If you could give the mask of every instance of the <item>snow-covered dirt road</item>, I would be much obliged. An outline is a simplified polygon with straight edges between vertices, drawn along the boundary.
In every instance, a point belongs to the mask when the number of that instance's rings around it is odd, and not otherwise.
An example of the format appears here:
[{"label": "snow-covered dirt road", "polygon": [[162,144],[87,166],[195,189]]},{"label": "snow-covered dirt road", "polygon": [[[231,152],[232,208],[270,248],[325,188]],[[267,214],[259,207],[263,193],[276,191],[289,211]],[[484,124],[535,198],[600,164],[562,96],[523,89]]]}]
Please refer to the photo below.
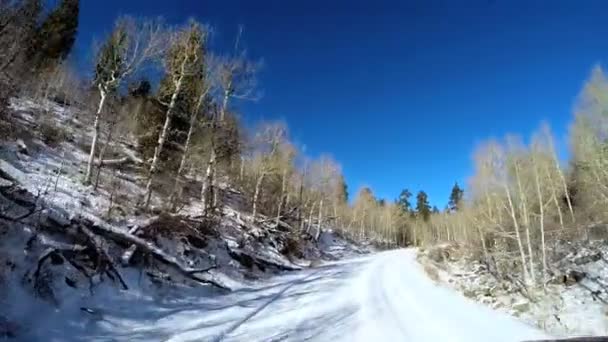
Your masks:
[{"label": "snow-covered dirt road", "polygon": [[415,259],[415,250],[398,250],[379,253],[358,259],[348,260],[280,277],[255,289],[240,290],[227,295],[205,298],[186,296],[176,300],[162,302],[141,298],[106,302],[90,322],[56,330],[45,338],[105,341],[127,340],[132,341],[395,341],[518,341],[547,338],[543,333],[511,318],[481,306],[448,289],[437,286],[426,275]]}]

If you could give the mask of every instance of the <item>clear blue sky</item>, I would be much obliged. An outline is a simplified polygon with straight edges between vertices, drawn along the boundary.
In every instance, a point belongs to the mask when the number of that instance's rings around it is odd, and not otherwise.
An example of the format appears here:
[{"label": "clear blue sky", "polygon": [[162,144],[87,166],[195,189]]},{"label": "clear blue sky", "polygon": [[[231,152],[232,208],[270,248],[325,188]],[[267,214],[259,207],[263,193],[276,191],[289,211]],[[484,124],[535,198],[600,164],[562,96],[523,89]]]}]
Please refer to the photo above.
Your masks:
[{"label": "clear blue sky", "polygon": [[471,172],[471,151],[477,143],[488,137],[499,137],[508,132],[529,135],[542,120],[549,120],[565,151],[565,137],[576,95],[593,65],[606,59],[608,52],[608,3],[604,1],[417,1],[410,2],[325,0],[292,1],[178,0],[82,0],[80,33],[77,45],[80,57],[87,55],[93,37],[99,38],[110,29],[114,18],[119,14],[142,16],[164,16],[170,23],[182,23],[190,16],[212,25],[216,30],[213,43],[219,50],[233,40],[239,23],[245,26],[244,37],[250,56],[263,58],[266,66],[260,78],[265,97],[257,103],[241,105],[242,114],[249,123],[259,119],[286,119],[295,141],[306,144],[309,155],[330,152],[342,165],[352,195],[361,185],[370,185],[378,196],[394,199],[405,186],[413,192],[424,189],[433,204],[444,207],[454,181],[464,183]]}]

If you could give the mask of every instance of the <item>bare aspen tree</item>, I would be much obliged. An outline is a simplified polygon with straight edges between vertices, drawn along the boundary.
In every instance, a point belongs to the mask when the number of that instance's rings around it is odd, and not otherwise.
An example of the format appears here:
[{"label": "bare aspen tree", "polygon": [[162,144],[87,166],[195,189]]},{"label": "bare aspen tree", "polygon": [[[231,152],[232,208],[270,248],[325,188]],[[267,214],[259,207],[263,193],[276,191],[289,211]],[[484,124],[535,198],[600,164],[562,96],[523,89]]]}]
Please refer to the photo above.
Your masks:
[{"label": "bare aspen tree", "polygon": [[162,55],[165,47],[166,33],[159,21],[138,21],[129,17],[124,17],[117,20],[114,30],[98,51],[96,65],[94,82],[99,94],[99,99],[95,115],[93,127],[93,137],[84,179],[85,185],[90,183],[98,141],[100,128],[100,120],[109,95],[115,92],[126,78],[135,73],[148,62],[153,61]]},{"label": "bare aspen tree", "polygon": [[233,53],[228,57],[220,58],[216,65],[217,69],[215,73],[220,90],[222,94],[222,99],[220,113],[220,122],[225,119],[226,110],[231,99],[250,100],[256,100],[261,96],[257,91],[257,73],[261,67],[261,62],[253,62],[247,59],[245,52],[240,50],[240,42],[243,30],[241,26],[236,39]]},{"label": "bare aspen tree", "polygon": [[523,164],[527,161],[528,157],[525,149],[519,141],[519,138],[513,137],[507,137],[507,142],[509,150],[507,153],[507,158],[511,160],[511,162],[517,185],[519,196],[518,201],[520,204],[520,208],[523,226],[526,236],[526,243],[528,251],[529,263],[529,268],[532,281],[535,279],[535,268],[533,254],[533,250],[530,231],[530,219],[527,200],[526,190],[523,185],[522,169],[526,166],[521,164]]},{"label": "bare aspen tree", "polygon": [[330,198],[337,183],[339,174],[339,167],[335,161],[329,156],[321,156],[321,158],[311,166],[311,170],[314,179],[316,179],[316,190],[319,195],[317,230],[315,236],[315,240],[318,240],[322,230],[324,205],[327,198]]},{"label": "bare aspen tree", "polygon": [[[531,148],[534,159],[534,163],[537,164],[538,172],[542,170],[546,179],[546,186],[544,187],[550,189],[550,199],[553,203],[557,212],[560,226],[563,230],[565,228],[562,210],[558,197],[564,196],[564,197],[569,198],[567,187],[564,193],[558,193],[559,186],[554,179],[554,173],[561,174],[561,171],[553,158],[552,138],[548,133],[546,126],[541,128],[540,132],[533,135],[533,140]],[[573,212],[572,214],[572,219],[574,219]]]},{"label": "bare aspen tree", "polygon": [[539,209],[539,217],[541,237],[542,266],[543,268],[543,285],[546,281],[547,267],[546,256],[545,235],[544,218],[545,216],[543,195],[541,189],[542,185],[539,170],[540,166],[538,160],[537,162],[537,157],[540,153],[539,149],[538,142],[534,142],[532,148],[532,155],[534,159],[532,165],[536,187]]},{"label": "bare aspen tree", "polygon": [[286,138],[286,126],[282,123],[270,123],[262,125],[254,140],[256,141],[256,147],[255,154],[253,159],[256,165],[255,169],[255,184],[252,202],[252,216],[254,221],[258,212],[258,203],[264,179],[269,175],[276,172],[277,168],[277,156],[279,148]]},{"label": "bare aspen tree", "polygon": [[287,184],[291,170],[294,156],[295,156],[295,150],[292,145],[285,141],[279,148],[278,158],[278,162],[281,175],[281,192],[279,197],[279,201],[277,211],[276,220],[276,224],[278,227],[284,204],[287,205],[287,200],[288,196],[287,191]]},{"label": "bare aspen tree", "polygon": [[169,51],[165,60],[165,69],[172,81],[173,90],[166,110],[164,123],[158,137],[157,144],[155,148],[148,174],[143,203],[144,208],[150,204],[153,180],[158,167],[160,157],[166,142],[178,97],[181,95],[186,77],[201,73],[201,71],[198,67],[203,58],[203,52],[202,45],[205,38],[205,33],[199,24],[195,22],[191,22],[187,27],[178,31],[171,39]]},{"label": "bare aspen tree", "polygon": [[[242,33],[242,28],[240,28],[235,42],[233,54],[228,57],[213,57],[211,74],[213,78],[213,83],[220,90],[222,99],[219,109],[219,118],[213,118],[214,128],[218,125],[220,128],[224,125],[227,111],[230,99],[255,100],[260,96],[256,94],[257,88],[257,81],[256,74],[261,64],[250,62],[246,57],[245,53],[240,51],[239,45]],[[216,174],[217,154],[215,150],[215,145],[212,144],[201,191],[201,198],[204,212],[208,208],[209,200],[204,200],[211,196],[214,175]],[[241,170],[240,177],[242,181],[244,160],[241,160]],[[259,180],[261,186],[264,176]]]},{"label": "bare aspen tree", "polygon": [[493,172],[496,176],[498,181],[502,188],[507,200],[507,208],[512,222],[516,240],[521,260],[522,272],[523,277],[526,283],[529,284],[531,280],[523,244],[520,232],[520,227],[516,211],[515,205],[513,202],[512,194],[505,167],[505,154],[503,148],[495,142],[490,142],[485,148],[485,153],[487,153],[490,161]]},{"label": "bare aspen tree", "polygon": [[201,190],[201,196],[203,215],[206,215],[211,206],[213,198],[213,182],[215,177],[215,173],[216,157],[215,148],[212,137],[211,141],[210,156],[206,169],[203,180]]},{"label": "bare aspen tree", "polygon": [[[195,80],[198,80],[198,86],[195,93],[197,97],[196,103],[190,115],[189,126],[187,135],[182,154],[176,175],[174,188],[171,196],[170,201],[175,206],[176,198],[181,197],[182,187],[178,184],[185,170],[186,164],[190,150],[193,134],[196,128],[199,115],[205,101],[212,90],[213,84],[210,75],[210,67],[206,55],[206,45],[207,33],[205,28],[201,28],[200,57],[201,70],[192,70],[193,75],[200,71],[200,75],[195,75]],[[204,179],[212,178],[212,174],[206,174]],[[206,209],[205,203],[209,203],[202,197],[203,205]],[[215,156],[213,156],[212,164],[215,162]],[[194,65],[193,69],[197,68]]]},{"label": "bare aspen tree", "polygon": [[541,125],[541,133],[547,141],[548,145],[548,152],[550,153],[554,166],[555,171],[558,175],[563,190],[563,194],[566,200],[571,218],[571,222],[575,222],[574,210],[573,209],[571,196],[569,192],[567,183],[558,161],[557,154],[554,147],[553,138],[550,128],[548,124],[545,123]]}]

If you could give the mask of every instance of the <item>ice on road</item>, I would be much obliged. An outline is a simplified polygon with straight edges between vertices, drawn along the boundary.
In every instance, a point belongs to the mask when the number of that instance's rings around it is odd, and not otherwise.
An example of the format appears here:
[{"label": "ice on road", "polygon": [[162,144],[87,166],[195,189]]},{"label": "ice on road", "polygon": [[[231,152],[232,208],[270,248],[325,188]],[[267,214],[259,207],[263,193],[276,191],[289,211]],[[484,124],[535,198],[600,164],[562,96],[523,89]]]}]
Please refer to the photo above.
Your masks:
[{"label": "ice on road", "polygon": [[437,285],[427,277],[415,259],[415,250],[398,250],[374,254],[363,258],[343,261],[280,277],[257,288],[237,291],[227,295],[210,298],[191,298],[156,306],[150,303],[115,306],[106,310],[103,318],[89,331],[86,340],[173,341],[400,341],[521,341],[548,338],[543,333],[514,319],[473,302],[452,290]]}]

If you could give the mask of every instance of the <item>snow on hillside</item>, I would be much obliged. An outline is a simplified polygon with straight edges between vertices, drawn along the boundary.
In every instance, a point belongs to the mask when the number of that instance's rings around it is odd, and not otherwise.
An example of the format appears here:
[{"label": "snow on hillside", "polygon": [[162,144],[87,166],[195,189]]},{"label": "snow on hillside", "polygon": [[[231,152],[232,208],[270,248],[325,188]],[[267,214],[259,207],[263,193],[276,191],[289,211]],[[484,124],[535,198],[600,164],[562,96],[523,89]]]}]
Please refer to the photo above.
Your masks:
[{"label": "snow on hillside", "polygon": [[[12,101],[11,121],[20,139],[0,144],[0,263],[7,266],[0,268],[0,336],[19,337],[36,327],[41,337],[50,332],[67,332],[78,327],[65,326],[65,317],[73,317],[81,323],[99,315],[97,309],[89,312],[81,308],[110,307],[117,310],[131,310],[135,302],[144,311],[180,297],[213,297],[225,292],[216,286],[232,290],[250,288],[260,280],[283,271],[304,269],[321,262],[366,252],[328,230],[321,235],[321,241],[318,245],[306,235],[276,226],[272,220],[254,224],[249,214],[229,206],[222,207],[212,220],[202,219],[199,201],[191,201],[177,214],[164,214],[160,212],[161,198],[153,197],[152,210],[143,213],[136,205],[143,193],[143,183],[136,169],[127,167],[102,173],[104,180],[96,191],[82,183],[87,146],[90,137],[87,120],[80,117],[78,110],[48,102],[40,103],[21,99]],[[136,154],[128,140],[120,140],[115,148],[134,159]],[[226,193],[237,203],[239,192],[225,188]],[[153,317],[139,317],[149,322]]]},{"label": "snow on hillside", "polygon": [[458,247],[449,244],[433,247],[421,253],[420,260],[428,274],[440,284],[457,290],[465,296],[499,311],[509,314],[538,327],[556,336],[568,337],[577,336],[599,336],[608,335],[608,287],[605,279],[608,279],[608,263],[606,258],[608,247],[605,242],[597,240],[574,243],[568,242],[558,242],[554,247],[558,252],[559,259],[554,261],[555,273],[543,289],[532,289],[522,292],[510,282],[497,280],[487,269],[485,265],[473,259],[465,253],[458,251]]}]

